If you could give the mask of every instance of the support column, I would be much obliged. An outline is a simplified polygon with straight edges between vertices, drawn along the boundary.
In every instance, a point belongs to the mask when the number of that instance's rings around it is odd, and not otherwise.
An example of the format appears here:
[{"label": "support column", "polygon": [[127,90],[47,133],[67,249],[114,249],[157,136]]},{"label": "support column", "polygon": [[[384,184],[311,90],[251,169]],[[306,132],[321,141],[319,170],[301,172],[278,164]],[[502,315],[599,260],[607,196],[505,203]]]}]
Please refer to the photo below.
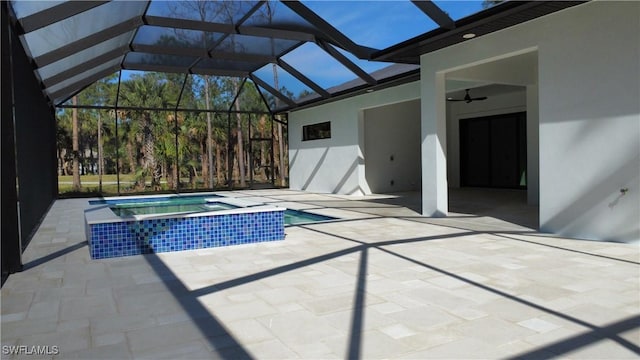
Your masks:
[{"label": "support column", "polygon": [[369,187],[368,183],[366,179],[366,159],[365,136],[365,114],[363,109],[358,109],[358,150],[357,159],[358,163],[357,167],[358,173],[358,183],[359,187],[359,191],[350,195],[369,195],[372,193]]},{"label": "support column", "polygon": [[526,124],[527,136],[527,202],[531,205],[539,205],[539,113],[538,90],[538,84],[534,85],[528,85],[526,88],[527,126]]},{"label": "support column", "polygon": [[421,112],[422,144],[421,148],[422,160],[422,212],[423,216],[444,217],[448,215],[448,197],[446,155],[446,120],[445,77],[443,73],[428,73],[428,70],[423,69],[421,75]]},{"label": "support column", "polygon": [[22,265],[21,254],[22,254],[19,229],[18,199],[16,179],[16,157],[14,131],[13,78],[11,32],[7,11],[7,3],[1,3],[1,22],[2,74],[1,110],[2,108],[1,125],[2,183],[1,187],[2,209],[1,243],[2,285],[10,273],[21,271]]}]

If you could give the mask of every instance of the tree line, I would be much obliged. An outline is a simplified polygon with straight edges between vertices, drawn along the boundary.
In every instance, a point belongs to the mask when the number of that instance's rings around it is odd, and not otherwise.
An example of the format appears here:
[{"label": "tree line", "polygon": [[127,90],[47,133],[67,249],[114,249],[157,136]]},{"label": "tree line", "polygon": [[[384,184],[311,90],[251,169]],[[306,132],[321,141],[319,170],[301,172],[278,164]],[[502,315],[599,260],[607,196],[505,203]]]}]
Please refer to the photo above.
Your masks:
[{"label": "tree line", "polygon": [[[118,192],[190,188],[213,189],[228,185],[246,186],[248,179],[259,182],[271,179],[281,186],[287,186],[286,128],[271,118],[264,103],[268,101],[271,108],[276,108],[278,99],[264,92],[264,100],[253,84],[244,84],[236,78],[191,75],[186,78],[181,74],[147,72],[122,79],[119,87],[115,75],[97,82],[70,100],[75,105],[118,104],[119,110],[64,108],[58,110],[58,163],[60,176],[73,175],[72,191],[82,191],[80,174],[94,174],[98,176],[98,191],[103,193],[103,177],[110,173],[126,175],[125,187],[118,186]],[[140,41],[159,46],[237,52],[267,51],[274,57],[279,51],[277,40],[271,39],[269,45],[254,49],[248,40],[230,33],[220,38],[218,34],[202,31],[146,27],[150,31]],[[251,3],[228,0],[186,0],[177,2],[158,2],[156,11],[168,16],[210,22],[234,23],[255,5]],[[267,25],[276,21],[281,11],[277,2],[265,2],[251,16],[251,21]],[[171,55],[145,54],[143,62],[162,65],[171,64],[175,60]],[[277,69],[273,64],[273,86],[291,99],[295,96],[285,88],[278,86]],[[208,111],[175,111],[178,100],[182,109],[196,109]],[[304,90],[296,98],[301,98],[310,94]],[[210,110],[235,110],[233,114]]]},{"label": "tree line", "polygon": [[[213,189],[230,186],[245,187],[250,179],[259,183],[275,181],[278,185],[285,186],[287,178],[286,131],[278,121],[274,122],[257,88],[248,81],[243,85],[241,79],[209,76],[188,76],[177,74],[147,72],[133,75],[122,80],[118,91],[117,75],[110,76],[95,83],[71,99],[71,107],[59,108],[57,112],[57,141],[58,175],[73,176],[71,191],[81,191],[92,188],[109,193],[103,187],[103,178],[108,175],[122,174],[120,192],[134,192],[191,189]],[[80,175],[98,175],[98,183],[83,187]],[[117,97],[118,109],[83,108],[84,105],[114,105]],[[176,110],[178,100],[181,108],[201,111]]]}]

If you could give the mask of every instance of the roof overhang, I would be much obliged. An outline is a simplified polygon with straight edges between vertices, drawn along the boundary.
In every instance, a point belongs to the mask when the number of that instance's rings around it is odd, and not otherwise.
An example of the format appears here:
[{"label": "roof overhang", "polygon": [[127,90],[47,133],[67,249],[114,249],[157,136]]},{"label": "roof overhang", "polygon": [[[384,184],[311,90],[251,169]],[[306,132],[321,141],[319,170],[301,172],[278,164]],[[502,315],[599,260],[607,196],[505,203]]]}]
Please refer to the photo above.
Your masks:
[{"label": "roof overhang", "polygon": [[375,53],[371,56],[373,60],[403,63],[419,64],[421,55],[466,41],[463,35],[470,33],[474,34],[476,38],[526,22],[561,10],[585,3],[590,0],[584,1],[507,1],[465,18],[456,21],[451,28],[439,28]]}]

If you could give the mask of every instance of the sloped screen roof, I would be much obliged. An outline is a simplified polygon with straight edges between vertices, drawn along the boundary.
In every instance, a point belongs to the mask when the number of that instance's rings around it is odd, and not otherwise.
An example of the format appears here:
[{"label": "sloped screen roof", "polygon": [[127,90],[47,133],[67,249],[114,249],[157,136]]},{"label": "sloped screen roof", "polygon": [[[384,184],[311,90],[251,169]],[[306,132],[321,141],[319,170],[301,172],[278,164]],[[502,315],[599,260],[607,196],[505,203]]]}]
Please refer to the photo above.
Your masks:
[{"label": "sloped screen roof", "polygon": [[[416,73],[420,51],[431,51],[438,46],[427,47],[436,39],[446,46],[462,40],[459,33],[497,19],[501,13],[510,16],[518,13],[518,9],[528,10],[532,15],[514,20],[511,25],[549,12],[530,10],[546,2],[508,2],[483,10],[490,3],[476,0],[457,3],[446,1],[239,1],[235,0],[205,1],[192,0],[176,1],[10,1],[10,9],[22,42],[34,65],[45,94],[54,105],[58,105],[94,82],[117,71],[130,70],[248,78],[269,96],[285,100],[285,110],[303,104],[378,85],[387,79],[381,75],[392,74],[395,80],[401,73]],[[273,83],[269,68],[282,74],[280,84]],[[499,24],[484,33],[501,29]],[[392,71],[383,71],[389,65],[393,66]]]}]

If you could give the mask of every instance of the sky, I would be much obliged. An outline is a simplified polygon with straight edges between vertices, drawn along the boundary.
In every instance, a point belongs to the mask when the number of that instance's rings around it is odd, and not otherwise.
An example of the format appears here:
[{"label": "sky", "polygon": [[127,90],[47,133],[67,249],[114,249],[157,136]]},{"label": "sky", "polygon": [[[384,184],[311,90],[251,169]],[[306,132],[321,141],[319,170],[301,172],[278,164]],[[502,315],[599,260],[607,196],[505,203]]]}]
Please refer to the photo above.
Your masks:
[{"label": "sky", "polygon": [[[381,0],[351,1],[321,1],[314,0],[302,2],[357,43],[362,45],[380,49],[387,47],[437,28],[437,24],[409,1],[403,0],[385,1]],[[482,9],[482,0],[475,1],[435,1],[433,2],[446,12],[455,20],[476,12]]]},{"label": "sky", "polygon": [[[377,49],[383,49],[437,28],[437,24],[408,0],[345,0],[341,1],[329,0],[302,1],[308,7],[356,43],[365,46]],[[306,44],[282,58],[325,89],[357,78],[354,74],[329,56],[314,44]],[[482,0],[468,1],[443,0],[434,2],[454,20],[482,11]],[[369,73],[389,65],[388,63],[381,63],[361,61],[349,55],[350,59]],[[297,94],[304,86],[295,81],[288,83],[279,82]],[[268,68],[258,72],[258,76],[272,76]]]},{"label": "sky", "polygon": [[[420,35],[437,28],[437,24],[408,0],[304,0],[305,5],[357,44],[377,49],[383,49]],[[313,43],[306,43],[281,58],[319,85],[326,89],[357,78],[357,76]],[[448,14],[454,21],[482,10],[482,0],[461,1],[455,0],[434,0],[435,4]],[[284,86],[295,95],[303,91],[312,90],[282,69],[278,67],[278,87]],[[302,20],[287,7],[278,2],[273,2],[274,14],[282,21],[298,23]],[[358,59],[354,56],[340,49],[341,52],[365,71],[369,73],[390,65],[389,63],[372,62]],[[257,76],[274,87],[272,64],[270,64],[254,72]],[[123,72],[123,79],[130,77],[129,72]]]}]

